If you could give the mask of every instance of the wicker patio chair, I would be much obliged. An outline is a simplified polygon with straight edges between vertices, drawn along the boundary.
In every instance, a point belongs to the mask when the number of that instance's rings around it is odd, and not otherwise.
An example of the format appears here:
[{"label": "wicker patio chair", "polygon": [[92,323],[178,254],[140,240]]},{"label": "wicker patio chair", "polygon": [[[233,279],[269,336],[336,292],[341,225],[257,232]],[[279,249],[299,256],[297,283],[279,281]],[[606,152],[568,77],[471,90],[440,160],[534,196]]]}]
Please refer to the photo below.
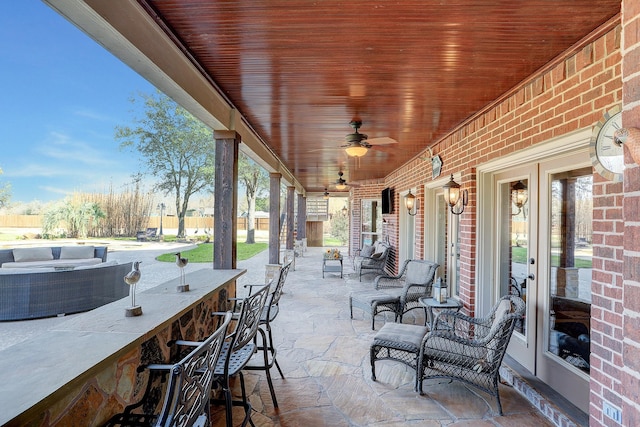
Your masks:
[{"label": "wicker patio chair", "polygon": [[355,259],[354,264],[359,276],[359,280],[361,281],[364,274],[386,274],[385,268],[391,247],[385,243],[376,241],[373,246],[373,251],[370,255],[360,250],[360,254]]},{"label": "wicker patio chair", "polygon": [[523,317],[525,308],[524,301],[516,296],[509,295],[502,298],[486,318],[472,318],[461,313],[453,311],[443,311],[435,319],[433,332],[424,326],[386,323],[376,335],[370,349],[370,356],[372,371],[372,379],[376,381],[375,362],[381,360],[392,360],[403,363],[416,371],[415,390],[422,393],[423,379],[440,378],[455,379],[483,390],[496,398],[500,415],[502,415],[502,408],[498,391],[499,369],[515,325],[515,321]]},{"label": "wicker patio chair", "polygon": [[370,312],[372,317],[372,329],[375,329],[375,315],[387,311],[395,313],[395,321],[402,322],[404,314],[411,310],[422,307],[418,302],[419,298],[431,295],[434,277],[439,264],[430,261],[420,260],[406,260],[397,276],[379,275],[374,281],[374,289],[354,292],[350,294],[350,314],[353,319],[353,306]]},{"label": "wicker patio chair", "polygon": [[[215,367],[219,357],[231,316],[231,311],[224,314],[222,322],[212,335],[202,342],[176,341],[171,344],[190,347],[196,347],[178,362],[174,364],[154,364],[142,367],[138,370],[146,369],[150,371],[147,387],[143,397],[140,402],[127,406],[123,412],[112,417],[105,426],[161,426],[165,427],[182,426],[203,426],[210,425],[209,418],[209,406],[211,389]],[[159,413],[153,413],[158,396],[154,391],[154,378],[158,375],[169,376],[161,409]]]},{"label": "wicker patio chair", "polygon": [[418,360],[417,387],[421,394],[424,379],[445,378],[458,380],[484,391],[496,398],[499,415],[503,413],[498,389],[499,377],[499,369],[517,321],[523,319],[525,312],[525,302],[520,298],[512,294],[503,297],[492,309],[488,316],[483,318],[473,318],[455,311],[443,311],[436,318],[433,331],[426,334],[422,343]]},{"label": "wicker patio chair", "polygon": [[[257,346],[257,350],[262,352],[262,357],[259,364],[255,359],[261,359],[258,355],[245,367],[245,370],[261,370],[265,371],[274,407],[277,408],[278,404],[270,373],[270,369],[275,365],[282,379],[285,378],[276,358],[276,351],[272,334],[271,322],[276,318],[279,312],[279,303],[283,289],[291,264],[290,262],[282,266],[270,284],[268,297],[260,318],[259,324],[261,327],[258,331],[261,337],[261,344]],[[257,285],[244,285],[250,289],[249,295],[251,295],[253,288]]]}]

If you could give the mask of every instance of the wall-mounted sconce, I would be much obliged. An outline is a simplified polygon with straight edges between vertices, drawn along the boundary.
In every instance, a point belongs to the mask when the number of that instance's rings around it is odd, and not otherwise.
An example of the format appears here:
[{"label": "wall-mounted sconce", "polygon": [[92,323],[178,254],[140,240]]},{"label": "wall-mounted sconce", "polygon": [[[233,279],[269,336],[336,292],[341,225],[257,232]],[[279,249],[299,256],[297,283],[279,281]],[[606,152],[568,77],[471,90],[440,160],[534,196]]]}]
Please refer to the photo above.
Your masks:
[{"label": "wall-mounted sconce", "polygon": [[348,207],[347,209],[346,204],[341,210],[342,213],[345,217],[348,213]]},{"label": "wall-mounted sconce", "polygon": [[[405,205],[407,209],[409,215],[414,216],[417,214],[418,208],[415,202],[416,202],[416,196],[411,193],[411,189],[409,192],[405,197]],[[415,206],[415,211],[414,209]]]},{"label": "wall-mounted sconce", "polygon": [[[461,190],[461,186],[453,180],[453,174],[451,174],[450,181],[442,187],[444,191],[443,195],[446,202],[450,207],[451,213],[455,215],[459,215],[463,213],[464,209],[468,203],[468,194],[467,190]],[[458,205],[462,207],[457,210],[453,209]]]},{"label": "wall-mounted sconce", "polygon": [[527,186],[520,180],[515,184],[513,186],[511,192],[511,196],[512,202],[518,209],[517,213],[512,214],[513,216],[517,215],[521,213],[524,206],[528,200],[528,193]]},{"label": "wall-mounted sconce", "polygon": [[325,200],[329,199],[330,194],[329,193],[325,187],[325,192],[323,193],[323,197]]}]

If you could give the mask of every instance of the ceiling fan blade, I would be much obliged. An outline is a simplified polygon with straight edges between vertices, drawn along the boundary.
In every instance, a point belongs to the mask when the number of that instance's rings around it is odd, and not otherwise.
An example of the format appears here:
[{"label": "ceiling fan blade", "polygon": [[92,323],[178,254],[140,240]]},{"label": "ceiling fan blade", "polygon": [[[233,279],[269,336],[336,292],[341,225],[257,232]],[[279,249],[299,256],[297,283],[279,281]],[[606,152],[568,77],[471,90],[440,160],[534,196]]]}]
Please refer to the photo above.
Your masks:
[{"label": "ceiling fan blade", "polygon": [[379,138],[375,138],[367,139],[366,142],[371,145],[386,145],[395,144],[399,143],[395,140],[389,137],[377,137]]}]

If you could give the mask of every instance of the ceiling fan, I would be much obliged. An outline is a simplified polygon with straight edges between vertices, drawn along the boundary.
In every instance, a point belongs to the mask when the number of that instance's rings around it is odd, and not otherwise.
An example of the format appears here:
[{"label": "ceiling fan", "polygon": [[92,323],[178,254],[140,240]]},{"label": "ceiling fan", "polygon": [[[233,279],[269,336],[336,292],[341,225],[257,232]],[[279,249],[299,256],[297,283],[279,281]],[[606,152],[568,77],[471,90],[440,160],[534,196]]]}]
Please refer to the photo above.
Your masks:
[{"label": "ceiling fan", "polygon": [[335,182],[335,188],[338,190],[342,190],[346,189],[347,184],[346,180],[343,179],[343,172],[341,171],[338,173],[339,177]]},{"label": "ceiling fan", "polygon": [[350,125],[354,128],[354,133],[346,135],[345,139],[347,143],[341,147],[345,149],[348,156],[353,157],[361,157],[365,155],[372,146],[388,145],[397,143],[397,141],[389,137],[383,137],[368,139],[368,136],[358,131],[362,124],[362,120],[351,120]]}]

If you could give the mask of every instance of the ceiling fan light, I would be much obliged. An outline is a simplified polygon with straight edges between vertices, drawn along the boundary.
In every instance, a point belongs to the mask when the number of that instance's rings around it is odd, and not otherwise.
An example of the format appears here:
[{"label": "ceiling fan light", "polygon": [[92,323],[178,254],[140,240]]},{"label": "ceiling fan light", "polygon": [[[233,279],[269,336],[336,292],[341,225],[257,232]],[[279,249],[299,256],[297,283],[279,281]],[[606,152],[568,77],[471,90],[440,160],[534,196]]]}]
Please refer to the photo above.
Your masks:
[{"label": "ceiling fan light", "polygon": [[363,146],[359,144],[353,144],[345,148],[345,150],[348,156],[353,157],[361,157],[365,155],[368,151],[368,148]]},{"label": "ceiling fan light", "polygon": [[346,184],[344,183],[337,183],[335,186],[336,189],[338,190],[342,190],[346,189]]}]

